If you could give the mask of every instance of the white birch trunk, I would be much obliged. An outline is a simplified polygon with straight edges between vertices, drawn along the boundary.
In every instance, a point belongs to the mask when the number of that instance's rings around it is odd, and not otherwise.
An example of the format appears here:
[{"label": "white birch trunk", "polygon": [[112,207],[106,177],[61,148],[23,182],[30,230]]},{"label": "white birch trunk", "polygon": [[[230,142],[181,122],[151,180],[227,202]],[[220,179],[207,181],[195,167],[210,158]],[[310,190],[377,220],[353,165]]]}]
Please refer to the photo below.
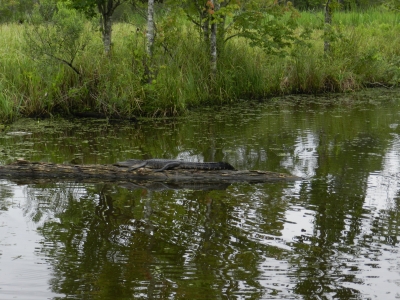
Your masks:
[{"label": "white birch trunk", "polygon": [[331,0],[327,0],[325,7],[325,34],[324,47],[324,51],[327,55],[330,51],[330,43],[329,39],[330,39],[329,35],[331,34],[332,12],[331,4]]},{"label": "white birch trunk", "polygon": [[[212,20],[211,28],[210,47],[210,55],[211,53],[210,61],[210,65],[211,77],[214,79],[217,73],[217,24],[213,17]],[[216,0],[210,0],[211,3],[214,8],[214,14],[216,9],[215,4],[216,6]]]},{"label": "white birch trunk", "polygon": [[154,14],[154,0],[148,0],[148,5],[147,24],[147,31],[146,35],[147,39],[147,53],[150,59],[152,58],[153,52],[153,46],[155,37]]},{"label": "white birch trunk", "polygon": [[146,47],[147,57],[144,62],[145,72],[145,76],[147,80],[148,83],[152,83],[152,78],[153,76],[151,68],[152,63],[153,49],[154,42],[155,36],[154,15],[154,0],[148,0],[147,24],[147,30],[146,34],[147,42]]},{"label": "white birch trunk", "polygon": [[102,30],[103,40],[104,50],[106,55],[110,55],[111,54],[111,50],[112,32],[112,17],[108,15],[103,15],[103,26]]}]

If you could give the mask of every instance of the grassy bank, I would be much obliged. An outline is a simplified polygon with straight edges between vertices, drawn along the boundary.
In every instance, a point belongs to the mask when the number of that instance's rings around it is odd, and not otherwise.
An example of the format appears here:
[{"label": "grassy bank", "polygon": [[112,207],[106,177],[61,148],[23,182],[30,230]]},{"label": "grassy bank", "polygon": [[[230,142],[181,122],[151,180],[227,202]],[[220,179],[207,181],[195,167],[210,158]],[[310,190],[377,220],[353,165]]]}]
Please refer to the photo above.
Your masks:
[{"label": "grassy bank", "polygon": [[133,24],[115,24],[113,34],[113,44],[112,57],[103,57],[103,47],[99,32],[92,31],[90,41],[73,63],[81,71],[80,77],[69,67],[51,60],[34,60],[25,49],[24,26],[15,24],[0,25],[0,120],[9,120],[21,116],[47,116],[57,114],[69,114],[73,112],[94,111],[108,115],[117,114],[123,116],[144,115],[153,116],[179,113],[189,108],[201,105],[228,103],[237,99],[262,99],[274,95],[295,93],[347,92],[369,86],[390,86],[399,84],[400,77],[399,16],[393,13],[371,10],[362,13],[340,12],[334,15],[335,32],[332,42],[332,54],[328,57],[323,54],[323,13],[300,13],[299,26],[312,28],[312,35],[308,45],[295,45],[282,56],[269,55],[256,48],[251,48],[245,40],[230,40],[219,60],[219,72],[214,82],[209,79],[208,53],[200,43],[195,29],[186,24],[184,30],[170,28],[164,32],[161,28],[157,39],[164,41],[157,48],[152,70],[156,75],[152,84],[143,83],[144,31]]}]

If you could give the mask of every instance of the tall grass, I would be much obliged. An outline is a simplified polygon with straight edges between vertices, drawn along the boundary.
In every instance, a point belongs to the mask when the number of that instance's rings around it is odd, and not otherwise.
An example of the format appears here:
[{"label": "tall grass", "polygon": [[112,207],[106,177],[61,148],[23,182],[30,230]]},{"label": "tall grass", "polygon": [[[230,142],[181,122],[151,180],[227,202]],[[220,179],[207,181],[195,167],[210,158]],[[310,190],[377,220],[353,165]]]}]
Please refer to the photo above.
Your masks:
[{"label": "tall grass", "polygon": [[[392,26],[397,26],[400,20],[400,15],[393,11],[389,11],[383,8],[379,7],[373,7],[366,10],[361,10],[355,9],[347,11],[340,11],[334,12],[333,17],[333,23],[337,25],[340,24],[347,27],[353,26],[354,27],[363,26],[368,27],[378,25],[386,24]],[[303,11],[299,19],[299,23],[301,26],[305,26],[316,29],[323,27],[324,17],[323,11]]]},{"label": "tall grass", "polygon": [[104,58],[100,32],[92,32],[90,42],[73,63],[81,71],[81,78],[67,66],[51,60],[33,60],[25,50],[25,41],[23,37],[24,25],[0,25],[0,120],[12,119],[19,116],[66,114],[85,111],[93,111],[111,115],[117,114],[122,116],[143,115],[149,116],[178,114],[189,108],[201,105],[228,103],[240,99],[262,99],[274,95],[290,93],[315,93],[337,91],[351,91],[365,86],[384,85],[398,85],[400,78],[400,57],[398,16],[393,13],[376,9],[364,12],[337,12],[334,16],[335,34],[330,57],[323,54],[323,13],[302,12],[299,22],[299,28],[311,28],[313,33],[308,43],[295,45],[282,56],[269,55],[257,48],[251,48],[244,39],[229,40],[219,57],[218,66],[219,70],[216,78],[210,78],[208,49],[200,42],[198,32],[188,23],[177,24],[185,30],[175,29],[160,22],[155,56],[150,65],[154,79],[150,85],[144,79],[145,43],[144,30],[136,24],[121,23],[114,25],[112,55]]}]

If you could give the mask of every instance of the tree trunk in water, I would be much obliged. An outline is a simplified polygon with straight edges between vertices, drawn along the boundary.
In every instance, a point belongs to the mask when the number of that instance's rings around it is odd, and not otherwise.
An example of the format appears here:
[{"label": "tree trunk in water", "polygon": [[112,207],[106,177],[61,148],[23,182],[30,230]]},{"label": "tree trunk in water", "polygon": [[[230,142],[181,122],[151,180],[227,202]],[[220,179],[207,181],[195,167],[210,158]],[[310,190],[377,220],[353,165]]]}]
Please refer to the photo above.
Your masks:
[{"label": "tree trunk in water", "polygon": [[332,13],[331,0],[327,0],[325,7],[325,34],[324,47],[324,51],[327,55],[330,51],[330,43],[329,38],[330,40],[330,35],[332,19]]},{"label": "tree trunk in water", "polygon": [[147,26],[147,34],[146,32],[147,42],[146,49],[147,53],[147,57],[145,65],[145,75],[148,83],[152,83],[152,75],[151,68],[153,52],[153,48],[155,36],[154,15],[154,0],[148,0]]},{"label": "tree trunk in water", "polygon": [[[217,24],[213,17],[212,20],[211,28],[210,47],[210,51],[211,57],[210,64],[211,76],[213,80],[216,76],[217,70]],[[216,0],[210,0],[211,6],[212,4],[213,14],[215,11],[215,4]]]},{"label": "tree trunk in water", "polygon": [[102,16],[102,23],[103,21],[102,28],[103,41],[104,47],[104,51],[106,55],[110,55],[111,53],[111,46],[112,26],[112,16],[107,14],[106,14]]}]

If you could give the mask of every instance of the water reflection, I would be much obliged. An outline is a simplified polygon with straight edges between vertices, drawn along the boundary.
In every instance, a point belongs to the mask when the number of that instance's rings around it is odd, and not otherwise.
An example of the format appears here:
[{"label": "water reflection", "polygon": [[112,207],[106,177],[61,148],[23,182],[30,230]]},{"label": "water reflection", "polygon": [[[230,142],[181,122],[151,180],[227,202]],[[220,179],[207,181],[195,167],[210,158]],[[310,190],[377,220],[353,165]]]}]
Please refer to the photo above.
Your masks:
[{"label": "water reflection", "polygon": [[[84,201],[75,199],[64,206],[64,211],[59,217],[57,222],[46,222],[39,231],[45,239],[45,246],[40,251],[46,251],[46,256],[51,256],[56,272],[52,285],[53,290],[65,294],[69,291],[92,294],[96,290],[105,299],[113,295],[119,297],[150,297],[207,298],[217,290],[222,291],[220,295],[235,294],[261,293],[262,286],[248,277],[256,277],[261,273],[257,270],[260,254],[266,251],[276,253],[277,249],[267,243],[257,245],[261,235],[254,234],[249,240],[250,224],[257,221],[242,223],[246,217],[253,214],[254,208],[248,205],[250,201],[261,201],[254,198],[254,192],[261,198],[267,199],[253,187],[246,191],[235,188],[232,193],[242,192],[249,211],[244,213],[234,206],[230,198],[219,191],[169,191],[158,192],[145,190],[129,192],[123,190],[117,193],[111,186],[98,189],[98,195],[86,196]],[[261,225],[271,230],[270,237],[277,231],[272,224],[282,222],[275,213],[279,204],[271,204],[270,216],[277,220],[271,220]],[[81,284],[75,280],[78,274],[91,274],[91,281],[85,278]],[[120,198],[121,193],[131,196]],[[259,253],[253,251],[258,247]],[[90,206],[97,203],[95,207]]]},{"label": "water reflection", "polygon": [[42,238],[36,231],[37,224],[23,213],[27,206],[26,199],[26,188],[17,186],[1,179],[0,184],[1,195],[0,200],[0,299],[13,299],[17,297],[23,299],[48,299],[57,295],[49,290],[48,280],[51,276],[51,272],[47,263],[47,258],[41,255],[35,255],[35,248],[39,247],[38,241]]},{"label": "water reflection", "polygon": [[[19,155],[31,160],[67,162],[79,156],[83,163],[110,163],[134,157],[184,158],[193,161],[226,160],[239,169],[257,169],[291,173],[304,177],[303,181],[260,184],[188,185],[144,182],[22,181],[0,181],[0,218],[4,235],[0,247],[0,277],[3,281],[0,300],[15,295],[25,299],[27,292],[18,293],[16,286],[23,284],[32,299],[149,299],[153,298],[188,299],[329,299],[394,298],[400,294],[399,233],[399,148],[398,105],[395,100],[375,106],[364,105],[357,107],[292,109],[286,106],[245,106],[220,112],[206,110],[178,120],[143,121],[137,124],[98,121],[86,126],[85,121],[35,122],[30,129],[31,135],[19,136],[0,135],[0,160],[6,162]],[[8,280],[6,274],[15,267],[19,262],[27,276],[38,268],[41,292],[31,287],[34,280],[15,276]],[[27,125],[15,123],[10,130],[19,131]],[[20,217],[14,223],[11,219],[18,212]],[[30,227],[28,236],[23,233],[28,223]],[[39,260],[45,271],[35,265]],[[13,238],[13,252],[8,244]]]}]

